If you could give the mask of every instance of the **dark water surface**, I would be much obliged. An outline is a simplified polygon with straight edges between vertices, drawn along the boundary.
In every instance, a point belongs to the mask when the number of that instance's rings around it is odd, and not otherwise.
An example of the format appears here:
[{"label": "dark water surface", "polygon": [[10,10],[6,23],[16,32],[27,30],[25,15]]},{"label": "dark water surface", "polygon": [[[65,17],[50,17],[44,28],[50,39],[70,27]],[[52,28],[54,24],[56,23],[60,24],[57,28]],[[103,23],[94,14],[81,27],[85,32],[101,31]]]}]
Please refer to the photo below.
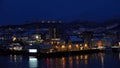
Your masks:
[{"label": "dark water surface", "polygon": [[37,58],[34,56],[27,56],[23,55],[25,56],[19,55],[0,55],[0,68],[120,68],[120,53],[98,53],[96,54],[91,54],[79,55],[64,57],[48,58]]}]

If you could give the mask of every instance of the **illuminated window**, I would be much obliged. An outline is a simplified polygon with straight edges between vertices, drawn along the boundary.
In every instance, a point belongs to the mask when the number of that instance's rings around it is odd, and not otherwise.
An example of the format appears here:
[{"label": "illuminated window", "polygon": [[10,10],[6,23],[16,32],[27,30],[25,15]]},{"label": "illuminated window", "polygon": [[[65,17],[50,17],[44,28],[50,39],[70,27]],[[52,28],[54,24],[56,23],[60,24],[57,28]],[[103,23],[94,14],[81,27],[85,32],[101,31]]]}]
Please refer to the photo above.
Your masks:
[{"label": "illuminated window", "polygon": [[63,45],[60,47],[64,49],[65,47],[65,45]]}]

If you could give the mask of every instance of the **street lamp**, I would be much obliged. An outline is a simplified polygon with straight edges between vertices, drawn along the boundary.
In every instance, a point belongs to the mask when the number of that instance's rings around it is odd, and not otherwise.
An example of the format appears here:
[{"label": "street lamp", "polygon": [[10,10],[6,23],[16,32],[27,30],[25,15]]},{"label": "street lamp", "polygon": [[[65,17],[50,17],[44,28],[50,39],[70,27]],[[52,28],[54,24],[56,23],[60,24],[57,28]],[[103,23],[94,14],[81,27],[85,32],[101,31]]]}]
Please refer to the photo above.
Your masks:
[{"label": "street lamp", "polygon": [[37,39],[40,37],[37,35],[34,37]]}]

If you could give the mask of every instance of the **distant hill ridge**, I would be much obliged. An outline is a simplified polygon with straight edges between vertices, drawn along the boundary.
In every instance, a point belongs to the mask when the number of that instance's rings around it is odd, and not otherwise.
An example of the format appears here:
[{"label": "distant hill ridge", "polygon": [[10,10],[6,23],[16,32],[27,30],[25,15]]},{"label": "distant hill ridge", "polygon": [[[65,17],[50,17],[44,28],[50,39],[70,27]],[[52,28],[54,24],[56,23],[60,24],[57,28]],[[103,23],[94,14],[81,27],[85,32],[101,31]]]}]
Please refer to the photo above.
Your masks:
[{"label": "distant hill ridge", "polygon": [[0,28],[15,28],[19,27],[26,28],[36,28],[36,27],[40,28],[44,28],[45,26],[45,28],[54,27],[62,27],[63,28],[64,26],[65,30],[67,28],[73,28],[74,29],[75,28],[76,29],[80,27],[89,28],[94,28],[103,27],[109,29],[116,29],[120,28],[120,19],[111,19],[109,20],[108,20],[104,22],[99,23],[94,21],[87,21],[75,20],[71,22],[67,23],[49,23],[35,22],[31,22],[19,25],[12,25],[0,26]]}]

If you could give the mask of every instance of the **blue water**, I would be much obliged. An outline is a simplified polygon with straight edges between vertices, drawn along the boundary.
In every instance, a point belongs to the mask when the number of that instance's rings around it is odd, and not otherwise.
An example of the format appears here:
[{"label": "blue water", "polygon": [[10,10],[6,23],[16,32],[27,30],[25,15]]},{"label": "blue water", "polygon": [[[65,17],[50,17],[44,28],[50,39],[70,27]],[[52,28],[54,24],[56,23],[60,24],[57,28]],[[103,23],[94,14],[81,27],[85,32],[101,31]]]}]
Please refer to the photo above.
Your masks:
[{"label": "blue water", "polygon": [[0,68],[120,68],[120,53],[99,53],[97,54],[91,54],[79,55],[64,57],[48,58],[37,58],[34,56],[27,56],[23,55],[25,56],[19,55],[0,55]]}]

